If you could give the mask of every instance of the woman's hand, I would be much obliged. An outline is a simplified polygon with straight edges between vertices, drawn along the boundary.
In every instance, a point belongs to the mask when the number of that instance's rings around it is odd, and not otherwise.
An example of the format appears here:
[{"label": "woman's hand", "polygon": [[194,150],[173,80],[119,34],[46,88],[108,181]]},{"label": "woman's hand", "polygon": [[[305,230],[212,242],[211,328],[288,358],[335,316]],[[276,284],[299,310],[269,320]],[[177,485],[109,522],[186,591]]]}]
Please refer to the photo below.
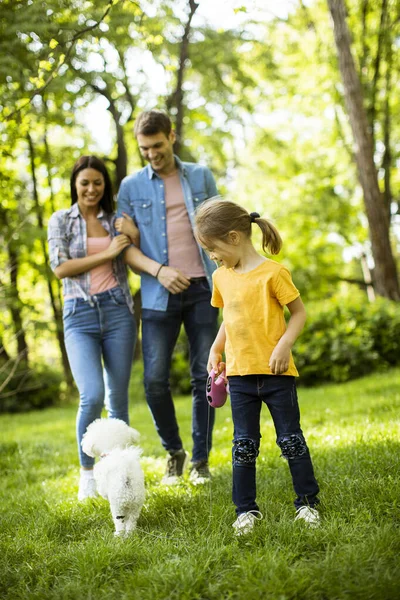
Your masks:
[{"label": "woman's hand", "polygon": [[115,225],[115,229],[120,233],[127,235],[135,245],[139,245],[140,235],[139,230],[131,216],[123,212],[123,217],[116,218]]},{"label": "woman's hand", "polygon": [[126,235],[122,234],[117,236],[113,238],[110,245],[107,250],[108,256],[112,259],[116,257],[127,247],[131,244],[130,238]]}]

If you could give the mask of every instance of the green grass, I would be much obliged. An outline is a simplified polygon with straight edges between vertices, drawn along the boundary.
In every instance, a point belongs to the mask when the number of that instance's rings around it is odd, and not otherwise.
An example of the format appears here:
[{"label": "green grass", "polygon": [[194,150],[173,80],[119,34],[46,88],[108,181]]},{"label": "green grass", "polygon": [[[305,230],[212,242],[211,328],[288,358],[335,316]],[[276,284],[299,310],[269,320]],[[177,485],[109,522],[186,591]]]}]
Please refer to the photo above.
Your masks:
[{"label": "green grass", "polygon": [[[293,521],[293,495],[287,466],[279,454],[267,409],[262,412],[262,445],[258,465],[258,501],[264,517],[251,537],[234,539],[231,524],[235,517],[230,497],[230,454],[232,427],[228,405],[218,410],[211,464],[214,476],[211,487],[195,488],[186,481],[176,489],[166,490],[157,485],[164,469],[164,456],[146,406],[142,401],[130,407],[132,425],[141,431],[148,496],[139,521],[139,530],[128,540],[115,539],[107,502],[101,499],[79,504],[76,500],[78,472],[74,434],[75,405],[20,415],[0,416],[1,524],[0,573],[0,597],[5,600],[53,599],[214,600],[270,599],[279,600],[398,599],[400,587],[400,489],[399,484],[400,462],[399,418],[400,400],[400,370],[394,370],[382,375],[375,375],[346,384],[299,390],[303,428],[308,440],[321,490],[322,527],[313,531]],[[176,404],[185,445],[190,449],[190,398],[180,398]]]}]

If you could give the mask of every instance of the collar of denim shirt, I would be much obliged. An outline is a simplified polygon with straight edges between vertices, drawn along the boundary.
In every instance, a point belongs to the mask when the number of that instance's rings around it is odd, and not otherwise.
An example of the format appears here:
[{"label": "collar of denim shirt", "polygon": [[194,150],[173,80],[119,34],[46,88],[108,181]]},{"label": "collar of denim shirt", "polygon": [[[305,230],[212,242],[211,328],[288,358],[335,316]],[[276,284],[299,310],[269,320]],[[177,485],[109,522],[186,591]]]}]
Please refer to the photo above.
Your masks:
[{"label": "collar of denim shirt", "polygon": [[[178,170],[185,176],[186,174],[186,168],[182,162],[178,157],[178,156],[174,155],[175,163]],[[160,178],[160,177],[152,168],[149,162],[147,166],[147,171],[148,177],[150,180],[154,177]]]}]

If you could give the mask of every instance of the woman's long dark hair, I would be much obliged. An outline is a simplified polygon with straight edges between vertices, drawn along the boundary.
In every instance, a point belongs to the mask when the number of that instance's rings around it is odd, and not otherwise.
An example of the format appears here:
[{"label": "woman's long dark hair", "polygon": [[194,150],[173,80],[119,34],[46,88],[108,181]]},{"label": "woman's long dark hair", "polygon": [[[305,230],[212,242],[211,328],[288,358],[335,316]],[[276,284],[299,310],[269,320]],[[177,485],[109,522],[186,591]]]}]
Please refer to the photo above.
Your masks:
[{"label": "woman's long dark hair", "polygon": [[79,172],[87,168],[91,168],[100,172],[103,176],[105,184],[104,194],[100,202],[100,206],[106,213],[110,214],[114,212],[114,200],[111,180],[107,169],[103,161],[95,156],[81,156],[75,164],[72,170],[70,181],[71,197],[71,205],[75,204],[77,201],[76,179]]}]

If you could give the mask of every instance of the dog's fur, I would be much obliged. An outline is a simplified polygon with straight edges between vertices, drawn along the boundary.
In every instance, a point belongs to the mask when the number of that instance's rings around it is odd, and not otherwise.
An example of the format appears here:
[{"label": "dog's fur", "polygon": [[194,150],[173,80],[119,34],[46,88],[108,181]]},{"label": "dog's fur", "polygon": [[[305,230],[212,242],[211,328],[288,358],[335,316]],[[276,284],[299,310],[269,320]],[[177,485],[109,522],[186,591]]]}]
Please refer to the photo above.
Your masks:
[{"label": "dog's fur", "polygon": [[99,494],[109,501],[111,512],[115,527],[115,535],[125,535],[134,530],[145,498],[144,475],[140,464],[141,448],[131,446],[138,442],[140,437],[138,432],[119,419],[98,419],[89,425],[81,443],[83,451],[89,456],[101,458],[94,468],[94,476]]}]

